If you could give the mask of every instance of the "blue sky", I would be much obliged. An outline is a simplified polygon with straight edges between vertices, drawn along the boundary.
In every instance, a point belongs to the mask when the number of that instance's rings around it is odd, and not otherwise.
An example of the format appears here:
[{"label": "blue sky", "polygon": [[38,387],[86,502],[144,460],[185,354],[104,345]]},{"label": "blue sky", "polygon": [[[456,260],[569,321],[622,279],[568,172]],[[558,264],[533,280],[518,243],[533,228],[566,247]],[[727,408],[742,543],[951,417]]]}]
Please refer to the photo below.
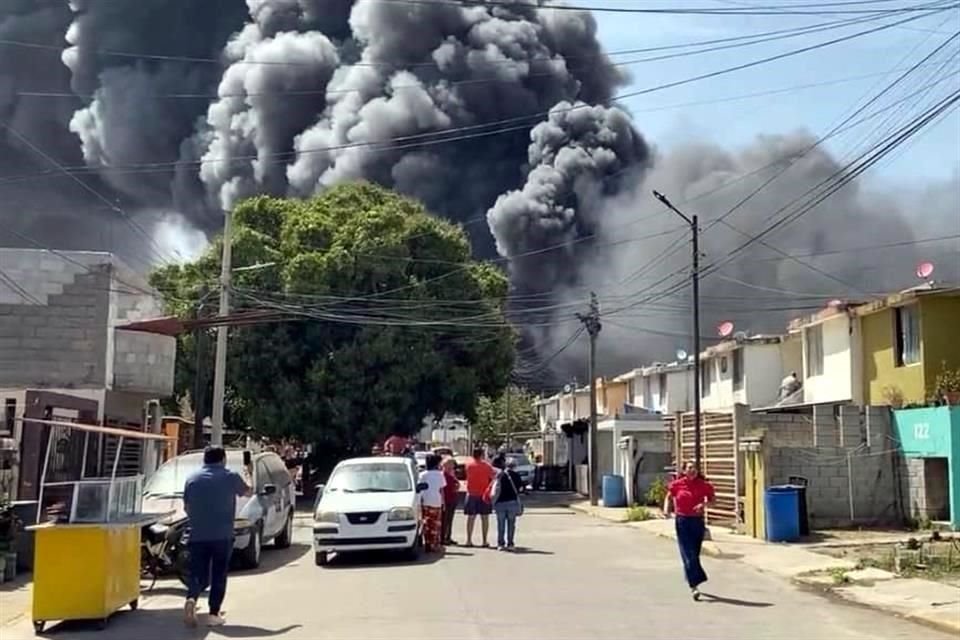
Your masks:
[{"label": "blue sky", "polygon": [[[746,144],[758,134],[788,133],[803,128],[822,135],[867,97],[872,96],[960,29],[960,8],[952,11],[811,52],[723,76],[624,100],[644,135],[656,146],[665,149],[688,140],[710,140],[731,149]],[[847,19],[852,16],[715,16],[596,13],[601,40],[609,52],[741,36]],[[621,93],[691,77],[873,28],[879,23],[871,23],[706,54],[628,65],[633,81]],[[960,171],[960,113],[954,112],[870,171],[867,181],[915,185],[946,179]],[[938,87],[940,97],[960,85],[960,76],[946,76],[942,68],[926,65],[922,75],[899,94],[889,94],[893,101],[935,78],[944,79]],[[861,147],[869,128],[862,127],[836,139],[829,148],[839,156]],[[831,83],[760,97],[722,102],[717,99],[817,83]],[[946,73],[957,70],[958,40],[954,40],[936,61],[949,60]],[[688,0],[685,6],[716,8],[742,4],[715,0]],[[650,6],[654,4],[623,0],[592,0],[591,6]],[[613,56],[616,62],[663,55],[659,52]]]}]

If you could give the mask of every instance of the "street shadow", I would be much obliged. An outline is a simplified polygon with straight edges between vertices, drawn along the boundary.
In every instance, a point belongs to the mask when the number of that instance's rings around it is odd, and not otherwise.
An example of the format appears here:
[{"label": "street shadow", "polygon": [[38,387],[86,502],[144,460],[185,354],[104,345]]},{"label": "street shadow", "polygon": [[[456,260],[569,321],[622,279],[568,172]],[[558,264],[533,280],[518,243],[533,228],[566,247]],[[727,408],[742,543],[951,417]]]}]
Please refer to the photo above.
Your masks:
[{"label": "street shadow", "polygon": [[765,608],[773,606],[773,603],[758,601],[750,601],[720,596],[707,593],[701,591],[701,602],[706,603],[716,603],[749,608]]},{"label": "street shadow", "polygon": [[283,567],[297,562],[311,551],[311,545],[302,543],[293,543],[285,549],[277,549],[271,546],[267,546],[263,548],[259,567],[255,569],[232,569],[230,574],[245,575],[258,575],[276,570]]},{"label": "street shadow", "polygon": [[367,552],[355,552],[339,554],[333,554],[324,568],[328,570],[341,570],[360,569],[375,566],[386,568],[400,568],[412,566],[431,565],[444,559],[453,559],[459,556],[467,556],[473,554],[462,554],[455,552],[423,553],[415,561],[404,556],[403,552],[387,551],[369,551]]},{"label": "street shadow", "polygon": [[231,638],[266,638],[280,636],[301,627],[298,623],[275,629],[270,629],[254,626],[227,623],[221,627],[205,627],[206,616],[202,614],[198,615],[198,625],[192,628],[184,626],[181,608],[135,610],[123,610],[112,615],[103,627],[99,621],[67,621],[48,627],[41,636],[67,640],[95,637],[99,640],[125,640],[135,637],[145,640],[200,640],[209,636],[219,636]]},{"label": "street shadow", "polygon": [[550,551],[542,550],[519,546],[518,546],[513,549],[512,553],[518,555],[540,555],[549,556],[556,555]]}]

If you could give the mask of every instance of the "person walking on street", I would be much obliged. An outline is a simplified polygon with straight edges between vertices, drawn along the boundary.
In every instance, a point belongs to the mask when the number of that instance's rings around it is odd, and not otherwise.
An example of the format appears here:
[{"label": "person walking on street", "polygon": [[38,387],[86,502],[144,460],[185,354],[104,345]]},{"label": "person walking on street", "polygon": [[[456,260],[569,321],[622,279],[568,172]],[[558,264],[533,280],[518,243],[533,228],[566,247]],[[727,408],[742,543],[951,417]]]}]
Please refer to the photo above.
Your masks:
[{"label": "person walking on street", "polygon": [[682,475],[670,483],[664,505],[664,513],[669,516],[671,509],[675,512],[675,523],[678,542],[686,579],[694,600],[700,600],[699,586],[709,580],[700,562],[701,550],[706,531],[705,518],[705,510],[715,499],[715,489],[701,474],[693,462],[686,462]]},{"label": "person walking on street", "polygon": [[523,484],[522,479],[515,470],[516,464],[514,458],[507,458],[505,469],[501,471],[498,477],[498,488],[493,499],[493,508],[496,514],[497,526],[498,550],[503,551],[512,551],[515,547],[516,520],[522,513],[522,504],[520,500],[520,495]]},{"label": "person walking on street", "polygon": [[465,471],[466,475],[467,491],[464,512],[467,518],[467,534],[466,547],[473,547],[473,535],[477,517],[480,516],[482,535],[482,547],[489,547],[488,539],[489,531],[489,517],[492,511],[492,506],[484,498],[485,494],[496,476],[496,471],[484,458],[484,448],[475,448],[472,455],[473,459],[467,463]]},{"label": "person walking on street", "polygon": [[423,512],[423,533],[425,550],[429,553],[438,552],[442,549],[442,534],[443,526],[442,519],[444,500],[444,490],[446,483],[446,478],[440,469],[441,457],[435,454],[429,454],[426,459],[426,468],[419,476],[419,482],[428,485],[421,493],[421,504]]},{"label": "person walking on street", "polygon": [[196,626],[197,599],[209,585],[209,616],[207,622],[209,626],[219,626],[224,623],[221,608],[226,592],[228,566],[234,543],[234,523],[236,512],[236,498],[253,494],[250,487],[240,475],[226,468],[226,452],[221,446],[211,446],[204,451],[202,467],[187,479],[184,490],[183,500],[190,527],[189,552],[189,584],[184,610],[185,623],[189,626]]},{"label": "person walking on street", "polygon": [[457,545],[456,541],[453,540],[452,533],[454,518],[459,499],[459,481],[456,476],[455,471],[455,461],[453,457],[447,457],[443,463],[443,471],[446,482],[444,489],[443,537],[443,543],[446,545]]}]

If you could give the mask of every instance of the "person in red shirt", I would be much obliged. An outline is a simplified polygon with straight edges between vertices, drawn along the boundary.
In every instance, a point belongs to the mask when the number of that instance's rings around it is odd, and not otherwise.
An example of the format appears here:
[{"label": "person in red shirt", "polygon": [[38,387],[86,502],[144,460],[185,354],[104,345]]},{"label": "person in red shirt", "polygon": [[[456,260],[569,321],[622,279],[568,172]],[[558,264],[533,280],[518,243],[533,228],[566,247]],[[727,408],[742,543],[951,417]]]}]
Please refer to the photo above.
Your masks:
[{"label": "person in red shirt", "polygon": [[443,535],[443,545],[457,545],[456,541],[452,537],[452,530],[454,518],[459,499],[459,487],[460,483],[455,474],[455,461],[453,457],[447,457],[443,463],[443,470],[446,481],[444,492]]},{"label": "person in red shirt", "polygon": [[664,512],[668,517],[671,511],[675,512],[677,538],[686,579],[695,601],[701,599],[698,587],[708,579],[699,559],[706,530],[705,521],[705,510],[715,499],[715,488],[701,475],[693,462],[686,462],[682,476],[670,483],[664,505]]},{"label": "person in red shirt", "polygon": [[492,512],[492,505],[484,497],[488,489],[496,476],[496,470],[485,460],[483,448],[476,448],[473,452],[473,459],[466,466],[466,474],[467,492],[464,511],[467,517],[467,536],[466,547],[472,547],[473,533],[477,516],[481,518],[482,540],[482,547],[489,547],[488,539],[489,531],[489,517]]},{"label": "person in red shirt", "polygon": [[408,439],[395,433],[386,440],[383,447],[387,455],[394,456],[402,456],[404,453],[408,445]]}]

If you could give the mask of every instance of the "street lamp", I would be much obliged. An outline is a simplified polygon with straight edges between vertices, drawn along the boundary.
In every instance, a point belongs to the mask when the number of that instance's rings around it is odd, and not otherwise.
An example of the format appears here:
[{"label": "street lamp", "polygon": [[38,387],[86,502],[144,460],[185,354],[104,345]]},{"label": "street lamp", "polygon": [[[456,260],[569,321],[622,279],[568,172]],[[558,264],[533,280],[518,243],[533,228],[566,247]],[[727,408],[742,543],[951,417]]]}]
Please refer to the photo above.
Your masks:
[{"label": "street lamp", "polygon": [[[694,458],[697,469],[701,470],[701,392],[700,335],[699,282],[700,277],[699,268],[699,231],[697,215],[689,216],[685,214],[672,204],[668,198],[654,189],[653,194],[656,199],[686,222],[691,229],[692,251],[692,299],[694,367],[694,417],[695,421],[694,436]],[[682,419],[679,427],[682,431]],[[683,463],[678,459],[678,466]]]}]

